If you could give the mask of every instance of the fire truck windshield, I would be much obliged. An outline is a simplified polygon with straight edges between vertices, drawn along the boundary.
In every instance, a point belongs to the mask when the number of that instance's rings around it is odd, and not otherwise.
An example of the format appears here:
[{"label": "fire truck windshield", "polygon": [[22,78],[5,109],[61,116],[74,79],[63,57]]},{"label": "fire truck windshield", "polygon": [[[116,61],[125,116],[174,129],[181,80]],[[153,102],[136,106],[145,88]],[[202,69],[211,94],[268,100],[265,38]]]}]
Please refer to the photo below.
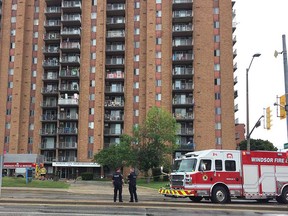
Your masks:
[{"label": "fire truck windshield", "polygon": [[174,162],[172,169],[172,172],[175,172],[179,170],[179,167],[182,160],[180,159],[176,159]]},{"label": "fire truck windshield", "polygon": [[191,172],[195,171],[196,166],[197,162],[197,159],[193,158],[194,159],[183,159],[180,164],[179,169],[178,168],[177,172]]}]

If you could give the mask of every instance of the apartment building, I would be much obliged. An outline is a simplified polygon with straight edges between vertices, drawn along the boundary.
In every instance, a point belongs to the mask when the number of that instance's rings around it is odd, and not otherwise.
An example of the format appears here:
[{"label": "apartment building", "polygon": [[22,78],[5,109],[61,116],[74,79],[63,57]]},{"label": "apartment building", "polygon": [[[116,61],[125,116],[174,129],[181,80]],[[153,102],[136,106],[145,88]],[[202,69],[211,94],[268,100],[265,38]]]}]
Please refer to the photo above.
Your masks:
[{"label": "apartment building", "polygon": [[[235,42],[233,19],[235,14],[233,8],[235,1],[205,0],[55,0],[2,0],[0,48],[1,52],[0,67],[0,151],[6,154],[43,154],[49,175],[57,170],[62,178],[72,178],[85,171],[93,171],[96,175],[100,174],[100,166],[92,161],[94,154],[107,147],[119,143],[121,134],[131,134],[134,127],[140,124],[151,107],[157,106],[167,110],[176,118],[179,125],[179,150],[199,150],[211,148],[222,149],[235,149],[234,99],[238,94],[234,90],[234,72],[237,68],[233,61],[236,55],[233,46]],[[193,143],[193,148],[187,147],[187,143]]]}]

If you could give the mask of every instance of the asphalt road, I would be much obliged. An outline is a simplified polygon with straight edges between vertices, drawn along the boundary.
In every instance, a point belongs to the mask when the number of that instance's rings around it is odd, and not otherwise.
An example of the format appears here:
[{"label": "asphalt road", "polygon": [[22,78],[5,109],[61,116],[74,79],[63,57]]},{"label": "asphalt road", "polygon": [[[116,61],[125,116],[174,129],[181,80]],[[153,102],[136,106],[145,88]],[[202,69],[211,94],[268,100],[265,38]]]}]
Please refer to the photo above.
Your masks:
[{"label": "asphalt road", "polygon": [[200,203],[194,203],[187,199],[166,198],[158,193],[157,190],[143,187],[138,187],[139,203],[129,203],[129,198],[128,187],[124,185],[123,194],[124,203],[113,203],[113,188],[111,182],[81,182],[71,183],[70,189],[48,189],[26,188],[2,188],[0,202],[0,216],[5,215],[43,215],[100,215],[147,215],[151,216],[156,215],[191,215],[191,211],[197,215],[278,215],[288,215],[288,205],[280,205],[274,201],[264,204],[260,204],[255,201],[239,200],[232,200],[232,202],[224,205],[214,204],[209,201],[204,201]]}]

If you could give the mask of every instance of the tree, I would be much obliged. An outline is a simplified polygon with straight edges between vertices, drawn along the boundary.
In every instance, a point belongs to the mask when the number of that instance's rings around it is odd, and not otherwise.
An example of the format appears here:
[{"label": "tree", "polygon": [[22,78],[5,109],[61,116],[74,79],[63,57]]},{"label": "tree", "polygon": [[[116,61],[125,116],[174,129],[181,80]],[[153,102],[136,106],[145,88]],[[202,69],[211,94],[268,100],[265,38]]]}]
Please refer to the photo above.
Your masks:
[{"label": "tree", "polygon": [[[255,150],[263,150],[272,151],[276,151],[279,149],[272,144],[272,143],[267,140],[266,141],[259,139],[250,139],[250,148],[252,151]],[[247,148],[247,140],[244,140],[239,144],[240,150],[246,150]]]},{"label": "tree", "polygon": [[121,143],[112,145],[107,148],[102,149],[101,151],[94,155],[94,161],[98,163],[103,166],[106,166],[113,170],[114,170],[118,167],[122,167],[127,166],[133,165],[132,166],[136,164],[136,156],[135,149],[131,148],[131,144],[133,141],[133,137],[123,134],[120,138],[120,142]]},{"label": "tree", "polygon": [[167,154],[170,156],[175,148],[177,137],[176,133],[178,128],[178,125],[176,121],[169,112],[162,109],[156,107],[152,107],[148,112],[145,120],[142,126],[140,126],[134,131],[134,135],[138,143],[138,166],[141,171],[143,171],[146,176],[148,176],[148,171],[153,168],[159,167],[165,163],[167,159]]}]

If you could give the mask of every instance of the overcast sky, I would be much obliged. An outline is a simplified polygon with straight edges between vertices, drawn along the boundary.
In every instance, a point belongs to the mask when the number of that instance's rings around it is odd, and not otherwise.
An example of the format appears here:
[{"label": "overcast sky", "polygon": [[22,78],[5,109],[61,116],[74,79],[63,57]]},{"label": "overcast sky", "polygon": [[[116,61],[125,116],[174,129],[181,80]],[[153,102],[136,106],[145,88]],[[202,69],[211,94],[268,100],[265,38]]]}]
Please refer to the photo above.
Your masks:
[{"label": "overcast sky", "polygon": [[237,42],[233,49],[237,49],[237,57],[233,60],[237,63],[238,69],[234,74],[238,79],[238,83],[235,87],[239,95],[235,102],[238,106],[239,110],[234,117],[238,118],[240,123],[246,124],[246,69],[249,65],[254,53],[261,53],[260,57],[254,59],[251,67],[249,71],[249,85],[250,131],[263,113],[263,108],[270,106],[272,110],[272,126],[270,130],[263,129],[263,123],[260,127],[255,129],[251,136],[252,139],[261,139],[271,141],[278,149],[283,149],[283,144],[287,142],[287,133],[286,120],[280,120],[277,116],[276,107],[272,105],[276,102],[276,97],[285,94],[284,72],[283,61],[283,56],[279,55],[275,59],[274,54],[274,50],[282,51],[282,35],[286,34],[286,44],[288,40],[288,0],[237,0],[235,5],[237,28],[234,33],[237,38]]}]

